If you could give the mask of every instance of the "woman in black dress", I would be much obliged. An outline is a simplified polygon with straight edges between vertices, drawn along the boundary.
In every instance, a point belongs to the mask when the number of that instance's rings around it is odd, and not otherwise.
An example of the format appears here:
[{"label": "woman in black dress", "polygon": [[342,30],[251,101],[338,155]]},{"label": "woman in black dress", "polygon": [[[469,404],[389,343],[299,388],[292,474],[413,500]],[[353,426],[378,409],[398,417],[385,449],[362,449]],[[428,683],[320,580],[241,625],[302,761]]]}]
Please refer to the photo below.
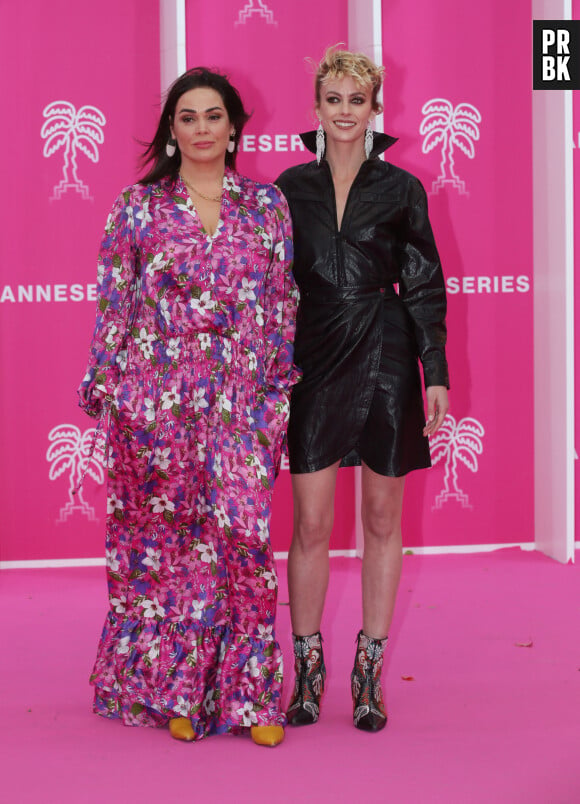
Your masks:
[{"label": "woman in black dress", "polygon": [[[376,157],[395,142],[394,138],[372,132],[370,122],[382,109],[377,98],[384,72],[364,55],[330,48],[320,63],[315,77],[316,111],[320,121],[319,131],[302,135],[306,148],[317,153],[317,160],[286,170],[277,181],[289,203],[293,221],[295,250],[294,274],[301,292],[295,344],[295,361],[303,371],[303,381],[293,388],[288,440],[294,499],[294,530],[288,566],[296,677],[288,714],[290,724],[301,725],[317,721],[325,677],[320,627],[329,574],[328,545],[333,524],[335,484],[339,466],[362,465],[362,519],[365,545],[362,566],[363,619],[351,678],[355,727],[370,731],[382,730],[388,720],[379,679],[398,586],[402,559],[401,516],[405,475],[412,470],[430,466],[428,438],[440,427],[448,408],[444,279],[428,216],[425,190],[416,177]],[[427,406],[426,421],[418,361],[422,364]]]}]

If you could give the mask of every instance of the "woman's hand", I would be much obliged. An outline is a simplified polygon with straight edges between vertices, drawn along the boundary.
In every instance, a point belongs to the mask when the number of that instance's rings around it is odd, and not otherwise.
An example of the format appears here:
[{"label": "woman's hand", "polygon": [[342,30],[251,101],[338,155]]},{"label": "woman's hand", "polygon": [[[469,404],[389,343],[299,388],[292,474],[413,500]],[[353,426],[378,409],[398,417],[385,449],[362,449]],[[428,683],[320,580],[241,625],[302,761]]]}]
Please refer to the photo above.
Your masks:
[{"label": "woman's hand", "polygon": [[446,386],[430,386],[426,388],[427,408],[427,419],[426,424],[423,430],[423,435],[428,437],[433,435],[439,428],[443,422],[449,408],[448,392]]}]

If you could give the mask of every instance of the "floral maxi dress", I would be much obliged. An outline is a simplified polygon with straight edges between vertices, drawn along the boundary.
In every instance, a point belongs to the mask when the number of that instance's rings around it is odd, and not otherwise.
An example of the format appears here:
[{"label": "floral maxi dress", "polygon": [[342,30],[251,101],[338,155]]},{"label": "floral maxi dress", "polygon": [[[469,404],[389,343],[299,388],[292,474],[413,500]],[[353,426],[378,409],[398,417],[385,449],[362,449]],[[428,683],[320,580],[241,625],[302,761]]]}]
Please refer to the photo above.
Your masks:
[{"label": "floral maxi dress", "polygon": [[107,222],[99,260],[97,317],[88,370],[79,390],[81,407],[92,416],[103,416],[108,439],[108,468],[106,554],[110,605],[90,682],[95,686],[95,711],[130,725],[163,725],[170,717],[190,717],[197,738],[253,725],[284,724],[281,708],[282,655],[274,633],[277,582],[269,536],[270,504],[288,412],[288,394],[299,375],[293,364],[292,342],[298,294],[292,276],[290,226],[286,202],[274,185],[259,185],[226,168],[219,224],[213,237],[206,233],[180,178],[129,187],[118,198]]}]

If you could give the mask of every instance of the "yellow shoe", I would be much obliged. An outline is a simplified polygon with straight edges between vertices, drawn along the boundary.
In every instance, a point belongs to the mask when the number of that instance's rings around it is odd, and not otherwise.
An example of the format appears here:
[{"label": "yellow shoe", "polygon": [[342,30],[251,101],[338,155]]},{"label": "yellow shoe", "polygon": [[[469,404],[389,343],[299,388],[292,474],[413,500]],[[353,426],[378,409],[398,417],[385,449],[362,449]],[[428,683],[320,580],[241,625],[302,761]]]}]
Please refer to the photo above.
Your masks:
[{"label": "yellow shoe", "polygon": [[281,743],[284,739],[284,727],[275,725],[273,726],[251,726],[251,736],[253,741],[258,745],[273,747]]},{"label": "yellow shoe", "polygon": [[175,739],[183,741],[192,741],[196,738],[189,718],[183,717],[178,717],[169,719],[169,729],[171,736]]}]

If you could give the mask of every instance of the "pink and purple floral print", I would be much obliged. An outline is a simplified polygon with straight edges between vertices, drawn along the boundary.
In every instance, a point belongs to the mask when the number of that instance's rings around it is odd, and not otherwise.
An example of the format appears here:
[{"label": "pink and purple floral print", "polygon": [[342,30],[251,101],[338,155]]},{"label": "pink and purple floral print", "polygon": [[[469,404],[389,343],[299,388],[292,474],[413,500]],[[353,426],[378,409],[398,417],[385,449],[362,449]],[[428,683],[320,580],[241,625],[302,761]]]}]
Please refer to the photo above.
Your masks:
[{"label": "pink and purple floral print", "polygon": [[285,721],[281,711],[282,655],[274,633],[277,582],[269,536],[270,504],[288,413],[288,392],[300,376],[292,361],[294,325],[298,296],[291,272],[291,230],[286,202],[276,186],[258,184],[226,169],[219,225],[213,237],[206,233],[180,178],[127,188],[117,200],[107,222],[99,260],[97,320],[87,373],[79,390],[81,407],[90,415],[103,417],[108,434],[107,565],[110,604],[91,681],[95,688],[95,711],[130,725],[163,725],[170,717],[190,717],[197,737]]}]

